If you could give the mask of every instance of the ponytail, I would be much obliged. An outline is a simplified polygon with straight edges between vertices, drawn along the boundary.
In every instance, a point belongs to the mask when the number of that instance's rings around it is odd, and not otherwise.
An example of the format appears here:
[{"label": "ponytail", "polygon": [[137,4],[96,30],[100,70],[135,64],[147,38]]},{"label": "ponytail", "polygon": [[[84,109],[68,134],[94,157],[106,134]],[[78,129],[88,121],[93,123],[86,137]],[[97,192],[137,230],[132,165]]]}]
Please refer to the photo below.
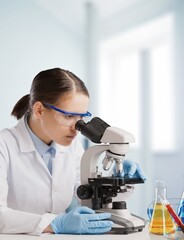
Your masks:
[{"label": "ponytail", "polygon": [[17,120],[18,120],[23,117],[26,113],[32,113],[32,109],[35,102],[39,101],[43,103],[46,102],[44,103],[56,104],[62,95],[66,93],[74,91],[82,93],[86,95],[87,96],[89,96],[89,94],[84,82],[71,72],[70,71],[58,68],[54,68],[52,69],[44,70],[37,74],[34,78],[31,86],[30,93],[22,97],[15,105],[11,113],[11,115],[17,118]]},{"label": "ponytail", "polygon": [[17,120],[21,119],[29,110],[29,104],[30,98],[30,94],[26,94],[28,95],[23,96],[15,105],[11,113],[11,115],[17,118]]}]

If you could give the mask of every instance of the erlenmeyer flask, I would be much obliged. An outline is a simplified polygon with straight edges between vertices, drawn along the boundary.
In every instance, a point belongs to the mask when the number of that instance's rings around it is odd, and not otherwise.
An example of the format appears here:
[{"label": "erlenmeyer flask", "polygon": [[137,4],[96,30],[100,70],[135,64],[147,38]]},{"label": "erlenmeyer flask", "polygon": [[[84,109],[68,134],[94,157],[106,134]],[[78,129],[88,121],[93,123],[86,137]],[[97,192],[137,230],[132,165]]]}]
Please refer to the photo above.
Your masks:
[{"label": "erlenmeyer flask", "polygon": [[176,232],[175,231],[175,226],[171,217],[167,209],[163,203],[162,199],[162,195],[166,197],[166,191],[165,182],[163,181],[156,181],[155,188],[155,199],[153,209],[153,211],[149,227],[149,230],[151,233],[163,235],[166,233]]}]

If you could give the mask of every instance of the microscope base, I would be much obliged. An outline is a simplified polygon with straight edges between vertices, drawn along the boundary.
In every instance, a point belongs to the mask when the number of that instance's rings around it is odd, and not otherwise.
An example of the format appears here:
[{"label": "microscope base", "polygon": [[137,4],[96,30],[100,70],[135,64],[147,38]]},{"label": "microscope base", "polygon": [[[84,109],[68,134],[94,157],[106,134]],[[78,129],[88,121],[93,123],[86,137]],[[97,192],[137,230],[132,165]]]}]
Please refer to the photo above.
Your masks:
[{"label": "microscope base", "polygon": [[112,230],[108,233],[119,234],[127,234],[135,232],[142,231],[145,226],[145,220],[139,217],[132,214],[126,209],[102,209],[97,211],[98,212],[107,212],[111,213],[111,218],[108,220],[112,220],[114,223],[113,227],[112,225]]}]

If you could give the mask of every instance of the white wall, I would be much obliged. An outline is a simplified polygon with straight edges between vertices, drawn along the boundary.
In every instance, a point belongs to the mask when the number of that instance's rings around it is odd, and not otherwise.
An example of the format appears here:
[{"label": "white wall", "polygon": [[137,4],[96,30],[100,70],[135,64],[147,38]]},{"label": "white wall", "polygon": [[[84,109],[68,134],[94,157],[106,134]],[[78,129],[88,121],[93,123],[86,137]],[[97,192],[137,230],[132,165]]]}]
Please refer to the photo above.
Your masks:
[{"label": "white wall", "polygon": [[[0,64],[1,68],[0,75],[0,100],[1,106],[0,129],[13,126],[16,121],[10,115],[12,109],[14,105],[21,97],[29,92],[32,80],[37,73],[45,69],[55,67],[59,67],[73,71],[76,74],[85,81],[84,59],[85,55],[84,50],[85,43],[83,38],[75,34],[50,13],[34,0],[27,1],[21,0],[17,1],[5,0],[0,0]],[[75,26],[77,31],[78,27],[79,26]]]},{"label": "white wall", "polygon": [[[118,14],[114,15],[111,19],[105,21],[100,30],[101,34],[101,41],[109,39],[114,36],[130,30],[153,19],[161,16],[172,11],[175,19],[174,25],[175,33],[173,37],[174,41],[174,77],[175,81],[174,92],[176,103],[174,113],[176,120],[176,140],[178,147],[178,151],[172,154],[164,153],[160,154],[156,154],[149,149],[147,149],[147,144],[145,144],[139,152],[134,153],[130,153],[134,160],[140,162],[147,176],[147,181],[144,185],[136,187],[137,189],[131,198],[130,207],[136,214],[140,214],[145,217],[146,215],[146,208],[152,200],[154,196],[154,180],[159,179],[165,180],[167,187],[168,197],[180,197],[184,188],[184,123],[184,107],[183,109],[184,96],[183,92],[184,86],[184,82],[183,78],[184,74],[184,69],[183,65],[184,61],[184,1],[182,0],[144,0],[136,6],[126,10],[126,11],[120,9]],[[150,131],[146,131],[147,135],[148,135]],[[112,110],[109,114],[113,114]],[[149,139],[149,135],[145,138]],[[113,82],[112,87],[113,89]]]}]

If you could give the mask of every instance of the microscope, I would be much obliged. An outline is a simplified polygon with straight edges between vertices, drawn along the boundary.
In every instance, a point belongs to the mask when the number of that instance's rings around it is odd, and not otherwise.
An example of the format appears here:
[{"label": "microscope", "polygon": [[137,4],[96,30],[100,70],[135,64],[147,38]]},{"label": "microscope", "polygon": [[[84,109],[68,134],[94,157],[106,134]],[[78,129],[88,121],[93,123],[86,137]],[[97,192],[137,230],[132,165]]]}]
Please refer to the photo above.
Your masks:
[{"label": "microscope", "polygon": [[[98,213],[103,212],[107,212],[111,213],[111,219],[114,223],[110,233],[126,234],[141,230],[145,227],[145,223],[144,219],[130,213],[127,208],[125,201],[112,201],[119,193],[125,193],[130,185],[134,184],[145,183],[141,178],[118,177],[123,170],[123,160],[129,148],[129,143],[135,142],[134,136],[128,132],[116,127],[112,127],[101,119],[95,116],[92,120],[86,123],[83,120],[79,120],[74,127],[83,135],[93,142],[98,144],[89,147],[83,154],[81,161],[81,184],[77,190],[77,194],[81,201],[82,205],[90,207]],[[104,153],[105,155],[103,160],[101,163],[104,170],[108,171],[114,167],[115,174],[104,176],[102,176],[102,172],[99,171],[99,159]]]}]

